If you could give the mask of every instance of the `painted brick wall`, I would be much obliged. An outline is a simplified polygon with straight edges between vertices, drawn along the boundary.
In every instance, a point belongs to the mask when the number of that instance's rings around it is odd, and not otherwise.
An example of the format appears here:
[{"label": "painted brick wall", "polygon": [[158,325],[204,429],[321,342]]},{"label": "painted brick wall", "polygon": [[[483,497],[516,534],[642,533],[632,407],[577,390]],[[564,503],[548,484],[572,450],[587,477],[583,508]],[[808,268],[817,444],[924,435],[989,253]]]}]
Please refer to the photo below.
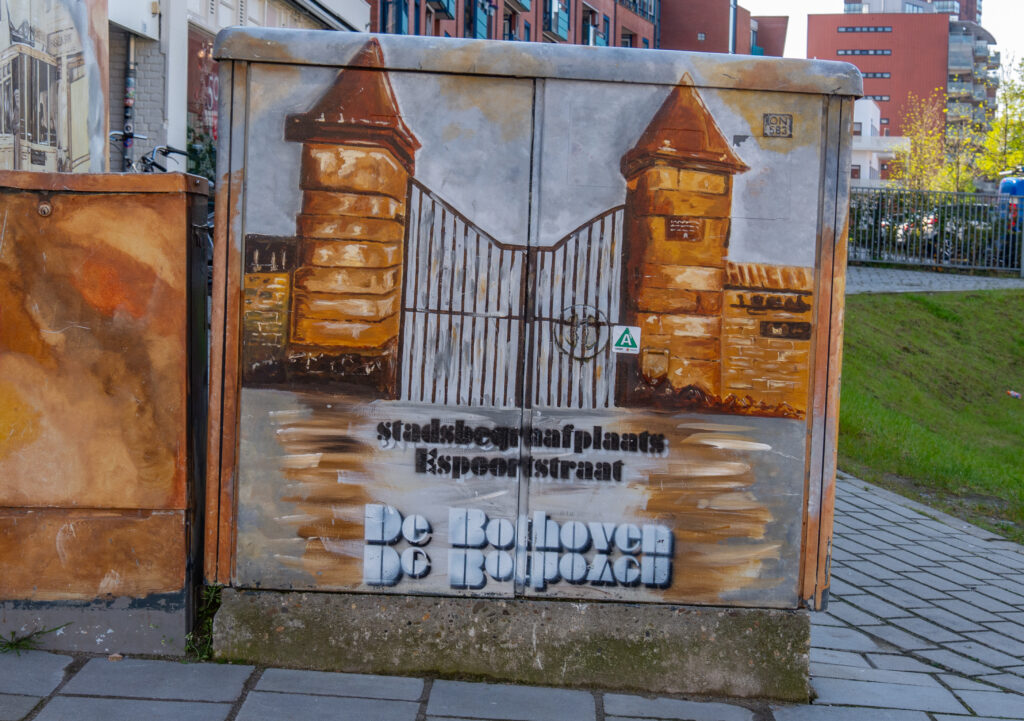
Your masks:
[{"label": "painted brick wall", "polygon": [[[156,41],[137,37],[135,45],[136,51],[136,78],[135,133],[147,136],[148,140],[136,140],[133,151],[136,160],[156,145],[163,144],[166,139],[164,76],[165,78],[165,57]],[[123,130],[125,80],[129,33],[110,25],[110,131]],[[111,170],[120,170],[121,156],[119,146],[111,144]]]}]

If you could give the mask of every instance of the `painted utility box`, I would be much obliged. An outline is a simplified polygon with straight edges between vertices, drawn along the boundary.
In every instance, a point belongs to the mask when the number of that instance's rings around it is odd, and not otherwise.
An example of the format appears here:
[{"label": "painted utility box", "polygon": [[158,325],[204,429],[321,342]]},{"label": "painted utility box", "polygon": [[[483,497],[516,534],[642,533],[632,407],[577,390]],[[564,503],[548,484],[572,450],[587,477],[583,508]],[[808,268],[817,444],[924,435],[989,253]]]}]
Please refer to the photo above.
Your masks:
[{"label": "painted utility box", "polygon": [[[220,142],[211,443],[207,578],[231,586],[217,623],[220,653],[332,667],[484,675],[534,681],[799,697],[786,680],[806,675],[807,608],[822,608],[827,598],[844,279],[850,119],[861,76],[847,64],[544,45],[311,32],[230,30],[218,38],[223,117],[231,121]],[[289,624],[277,612],[297,605],[320,620]],[[742,636],[780,641],[744,656]],[[714,669],[715,681],[697,681],[690,668]],[[517,646],[516,626],[542,634]]]},{"label": "painted utility box", "polygon": [[194,227],[206,225],[207,180],[185,175],[73,175],[0,170],[0,569],[0,631],[17,635],[68,624],[41,639],[44,647],[99,652],[182,653],[193,610],[191,592],[198,567],[204,468],[207,237]]}]

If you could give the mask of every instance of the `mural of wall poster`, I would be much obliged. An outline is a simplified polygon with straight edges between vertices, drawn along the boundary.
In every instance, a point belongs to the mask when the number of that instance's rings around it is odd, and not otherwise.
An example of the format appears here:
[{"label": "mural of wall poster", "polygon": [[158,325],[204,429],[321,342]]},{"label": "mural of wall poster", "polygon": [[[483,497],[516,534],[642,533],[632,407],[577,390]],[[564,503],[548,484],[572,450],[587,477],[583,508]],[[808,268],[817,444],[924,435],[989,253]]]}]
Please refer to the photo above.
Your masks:
[{"label": "mural of wall poster", "polygon": [[[842,254],[831,252],[843,229],[840,138],[852,101],[822,94],[859,92],[845,64],[752,62],[653,52],[642,82],[621,82],[617,51],[580,63],[575,49],[352,36],[231,31],[219,44],[225,102],[221,171],[233,221],[221,239],[227,299],[242,291],[240,315],[223,305],[224,325],[237,322],[239,346],[225,345],[223,389],[240,379],[240,395],[214,399],[226,412],[221,458],[212,466],[222,485],[208,540],[208,563],[218,579],[242,587],[594,599],[781,607],[820,603],[827,554],[830,452],[841,310]],[[343,58],[341,67],[319,66],[322,57]],[[267,63],[244,62],[256,46]],[[558,59],[576,70],[558,77]]]},{"label": "mural of wall poster", "polygon": [[108,37],[107,0],[5,0],[0,6],[0,168],[56,172],[102,172],[106,170],[108,137]]}]

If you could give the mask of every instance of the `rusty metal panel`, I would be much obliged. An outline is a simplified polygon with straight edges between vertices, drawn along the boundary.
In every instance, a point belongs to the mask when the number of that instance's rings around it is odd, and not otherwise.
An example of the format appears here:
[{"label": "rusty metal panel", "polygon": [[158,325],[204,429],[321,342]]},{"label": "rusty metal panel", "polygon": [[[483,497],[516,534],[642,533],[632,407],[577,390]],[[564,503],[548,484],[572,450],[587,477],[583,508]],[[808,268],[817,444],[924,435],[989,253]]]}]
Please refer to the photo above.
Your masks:
[{"label": "rusty metal panel", "polygon": [[[239,173],[224,261],[223,361],[219,518],[217,577],[241,587],[595,599],[787,608],[818,602],[819,544],[835,446],[827,447],[841,313],[833,299],[833,224],[846,200],[836,170],[848,162],[828,94],[843,90],[843,66],[794,64],[786,80],[774,64],[740,68],[735,60],[652,52],[644,76],[617,77],[601,52],[591,72],[573,49],[511,51],[505,46],[395,38],[328,39],[320,34],[231,33],[221,39],[243,124],[232,118],[229,173]],[[511,52],[531,59],[513,76],[477,77]],[[341,66],[326,66],[307,51],[329,43]]]},{"label": "rusty metal panel", "polygon": [[201,299],[205,284],[205,262],[193,247],[200,239],[192,232],[197,213],[204,217],[207,181],[189,176],[64,175],[0,171],[0,439],[0,557],[6,573],[0,600],[89,600],[111,596],[142,597],[184,591],[188,528],[195,520],[194,496],[201,479],[193,467],[198,449],[189,429],[197,407],[203,409],[202,368],[190,363],[190,349],[202,356],[203,314]]},{"label": "rusty metal panel", "polygon": [[179,592],[185,587],[185,511],[145,511],[127,512],[57,509],[0,509],[0,560],[5,570],[3,598],[31,601],[89,600],[111,596],[142,598],[152,595]]}]

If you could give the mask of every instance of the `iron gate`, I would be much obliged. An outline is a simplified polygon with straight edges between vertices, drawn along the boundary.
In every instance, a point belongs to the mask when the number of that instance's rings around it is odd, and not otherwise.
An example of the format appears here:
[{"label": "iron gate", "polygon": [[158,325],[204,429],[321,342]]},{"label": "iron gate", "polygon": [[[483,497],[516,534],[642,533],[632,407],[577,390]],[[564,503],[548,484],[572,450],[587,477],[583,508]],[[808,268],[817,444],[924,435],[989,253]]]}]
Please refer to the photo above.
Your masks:
[{"label": "iron gate", "polygon": [[510,408],[522,405],[541,407],[606,408],[614,403],[614,358],[610,346],[611,325],[618,321],[623,207],[612,208],[567,235],[550,247],[530,249],[497,241],[419,181],[411,180],[409,196],[402,307],[400,398],[406,401],[458,406]]}]

